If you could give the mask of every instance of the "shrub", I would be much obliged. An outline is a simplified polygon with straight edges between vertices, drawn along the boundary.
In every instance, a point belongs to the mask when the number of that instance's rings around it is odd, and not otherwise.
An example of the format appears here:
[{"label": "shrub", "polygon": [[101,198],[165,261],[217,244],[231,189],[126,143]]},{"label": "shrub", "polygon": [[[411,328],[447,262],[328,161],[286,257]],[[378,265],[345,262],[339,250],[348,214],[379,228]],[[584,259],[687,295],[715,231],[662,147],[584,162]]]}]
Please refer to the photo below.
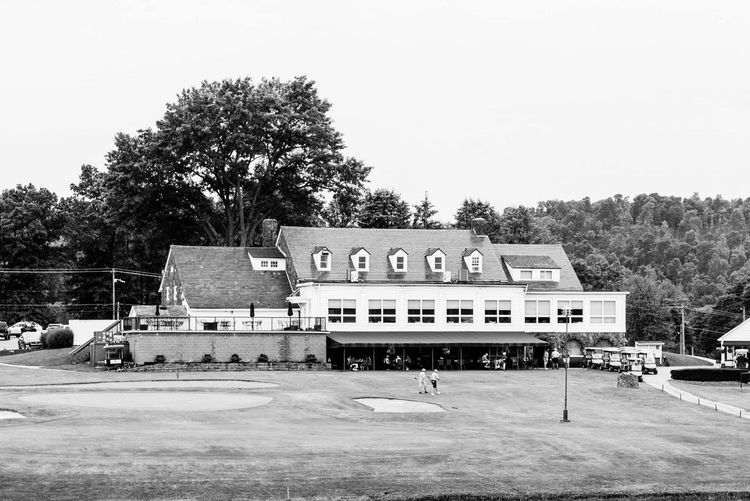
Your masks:
[{"label": "shrub", "polygon": [[155,358],[154,362],[157,363],[165,363],[166,361],[166,357],[163,355],[156,355]]},{"label": "shrub", "polygon": [[686,381],[711,382],[726,381],[739,382],[741,376],[744,383],[750,382],[750,372],[744,371],[737,369],[705,368],[691,368],[689,369],[673,369],[671,372],[672,379]]},{"label": "shrub", "polygon": [[315,355],[313,354],[307,354],[306,357],[305,362],[308,363],[316,363],[317,361],[317,359]]},{"label": "shrub", "polygon": [[212,355],[210,354],[204,354],[201,361],[203,363],[210,363],[214,361],[214,359]]},{"label": "shrub", "polygon": [[230,358],[230,363],[239,363],[241,360],[241,358],[236,354],[232,354]]},{"label": "shrub", "polygon": [[67,327],[59,328],[43,333],[41,337],[41,345],[44,349],[67,348],[73,346],[74,336],[72,330]]},{"label": "shrub", "polygon": [[266,354],[262,353],[258,356],[257,362],[260,363],[268,363],[268,357]]}]

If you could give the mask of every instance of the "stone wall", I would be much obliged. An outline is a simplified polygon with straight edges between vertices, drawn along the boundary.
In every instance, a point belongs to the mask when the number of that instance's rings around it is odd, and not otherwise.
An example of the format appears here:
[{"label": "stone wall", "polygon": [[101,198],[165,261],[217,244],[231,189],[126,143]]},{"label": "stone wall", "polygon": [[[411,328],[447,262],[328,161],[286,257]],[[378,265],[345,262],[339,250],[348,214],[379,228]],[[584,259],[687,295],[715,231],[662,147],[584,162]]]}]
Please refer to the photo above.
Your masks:
[{"label": "stone wall", "polygon": [[132,331],[126,336],[134,362],[138,365],[155,361],[157,355],[162,355],[166,363],[189,363],[202,361],[205,355],[210,355],[214,361],[219,363],[230,362],[233,354],[238,355],[243,362],[256,363],[260,354],[265,354],[270,362],[306,362],[311,354],[317,361],[325,362],[326,352],[326,334],[318,331],[241,332],[193,331],[154,332],[150,331]]},{"label": "stone wall", "polygon": [[239,363],[172,363],[137,366],[133,368],[128,368],[123,370],[135,372],[226,372],[249,371],[323,371],[331,369],[331,365],[324,363],[309,363],[287,362],[265,363],[249,363],[241,362]]}]

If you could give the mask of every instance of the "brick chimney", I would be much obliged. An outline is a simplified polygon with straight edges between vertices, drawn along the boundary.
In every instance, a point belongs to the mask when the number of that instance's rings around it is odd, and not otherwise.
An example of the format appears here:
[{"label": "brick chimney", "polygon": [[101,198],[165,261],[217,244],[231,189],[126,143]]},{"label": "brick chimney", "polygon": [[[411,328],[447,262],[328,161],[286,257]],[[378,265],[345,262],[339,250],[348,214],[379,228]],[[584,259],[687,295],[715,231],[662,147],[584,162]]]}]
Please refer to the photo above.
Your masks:
[{"label": "brick chimney", "polygon": [[262,247],[275,247],[279,229],[279,224],[277,220],[273,219],[266,219],[262,221],[262,231],[261,235],[262,239]]},{"label": "brick chimney", "polygon": [[471,220],[471,228],[477,236],[487,235],[486,234],[487,221],[483,217],[478,217]]}]

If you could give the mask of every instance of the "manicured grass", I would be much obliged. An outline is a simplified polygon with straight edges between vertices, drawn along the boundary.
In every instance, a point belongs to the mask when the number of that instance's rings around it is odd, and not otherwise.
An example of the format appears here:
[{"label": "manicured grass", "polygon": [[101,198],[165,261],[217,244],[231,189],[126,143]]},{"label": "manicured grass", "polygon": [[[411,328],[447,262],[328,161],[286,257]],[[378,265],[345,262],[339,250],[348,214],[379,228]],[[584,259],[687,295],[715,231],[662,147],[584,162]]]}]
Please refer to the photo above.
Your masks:
[{"label": "manicured grass", "polygon": [[67,366],[71,365],[71,358],[69,354],[74,348],[60,348],[56,349],[34,349],[0,357],[0,362],[8,364],[32,366],[54,367]]},{"label": "manicured grass", "polygon": [[702,366],[712,366],[712,363],[702,359],[702,358],[695,357],[688,355],[682,355],[677,353],[665,352],[662,354],[667,357],[670,367]]},{"label": "manicured grass", "polygon": [[[93,389],[46,388],[2,389],[11,384],[57,384],[95,381],[177,379],[177,374],[65,372],[0,367],[0,408],[16,410],[28,416],[27,420],[0,421],[3,451],[0,485],[2,499],[286,499],[288,486],[291,498],[342,499],[452,499],[510,499],[533,496],[537,499],[643,495],[655,500],[665,493],[680,498],[702,499],[716,492],[719,500],[750,489],[742,464],[747,450],[745,440],[716,438],[746,436],[750,431],[750,422],[686,403],[642,384],[639,389],[616,389],[617,374],[579,369],[568,370],[569,423],[561,424],[565,371],[442,372],[440,397],[418,395],[413,372],[305,373],[280,372],[180,374],[180,378],[241,379],[278,383],[276,388],[254,390],[194,388],[185,392],[235,392],[273,397],[267,406],[231,411],[183,413],[175,412],[39,406],[20,399],[33,393],[97,391]],[[447,411],[439,414],[377,414],[352,400],[361,397],[399,398],[437,402]],[[162,390],[152,390],[156,400]]]}]

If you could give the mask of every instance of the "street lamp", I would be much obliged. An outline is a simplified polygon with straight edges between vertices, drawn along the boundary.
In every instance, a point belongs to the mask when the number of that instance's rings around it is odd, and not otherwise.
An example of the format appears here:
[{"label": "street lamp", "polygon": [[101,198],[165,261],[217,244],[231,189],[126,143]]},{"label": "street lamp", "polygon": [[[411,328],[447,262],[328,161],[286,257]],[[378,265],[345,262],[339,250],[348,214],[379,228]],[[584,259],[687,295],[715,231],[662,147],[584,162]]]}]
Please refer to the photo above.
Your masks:
[{"label": "street lamp", "polygon": [[568,419],[567,399],[568,389],[568,376],[567,372],[570,359],[570,354],[567,345],[569,331],[569,327],[571,311],[570,306],[563,309],[566,319],[566,336],[565,338],[566,346],[563,352],[563,357],[565,377],[564,396],[564,404],[563,417],[561,421],[562,423],[566,423],[570,422]]}]

